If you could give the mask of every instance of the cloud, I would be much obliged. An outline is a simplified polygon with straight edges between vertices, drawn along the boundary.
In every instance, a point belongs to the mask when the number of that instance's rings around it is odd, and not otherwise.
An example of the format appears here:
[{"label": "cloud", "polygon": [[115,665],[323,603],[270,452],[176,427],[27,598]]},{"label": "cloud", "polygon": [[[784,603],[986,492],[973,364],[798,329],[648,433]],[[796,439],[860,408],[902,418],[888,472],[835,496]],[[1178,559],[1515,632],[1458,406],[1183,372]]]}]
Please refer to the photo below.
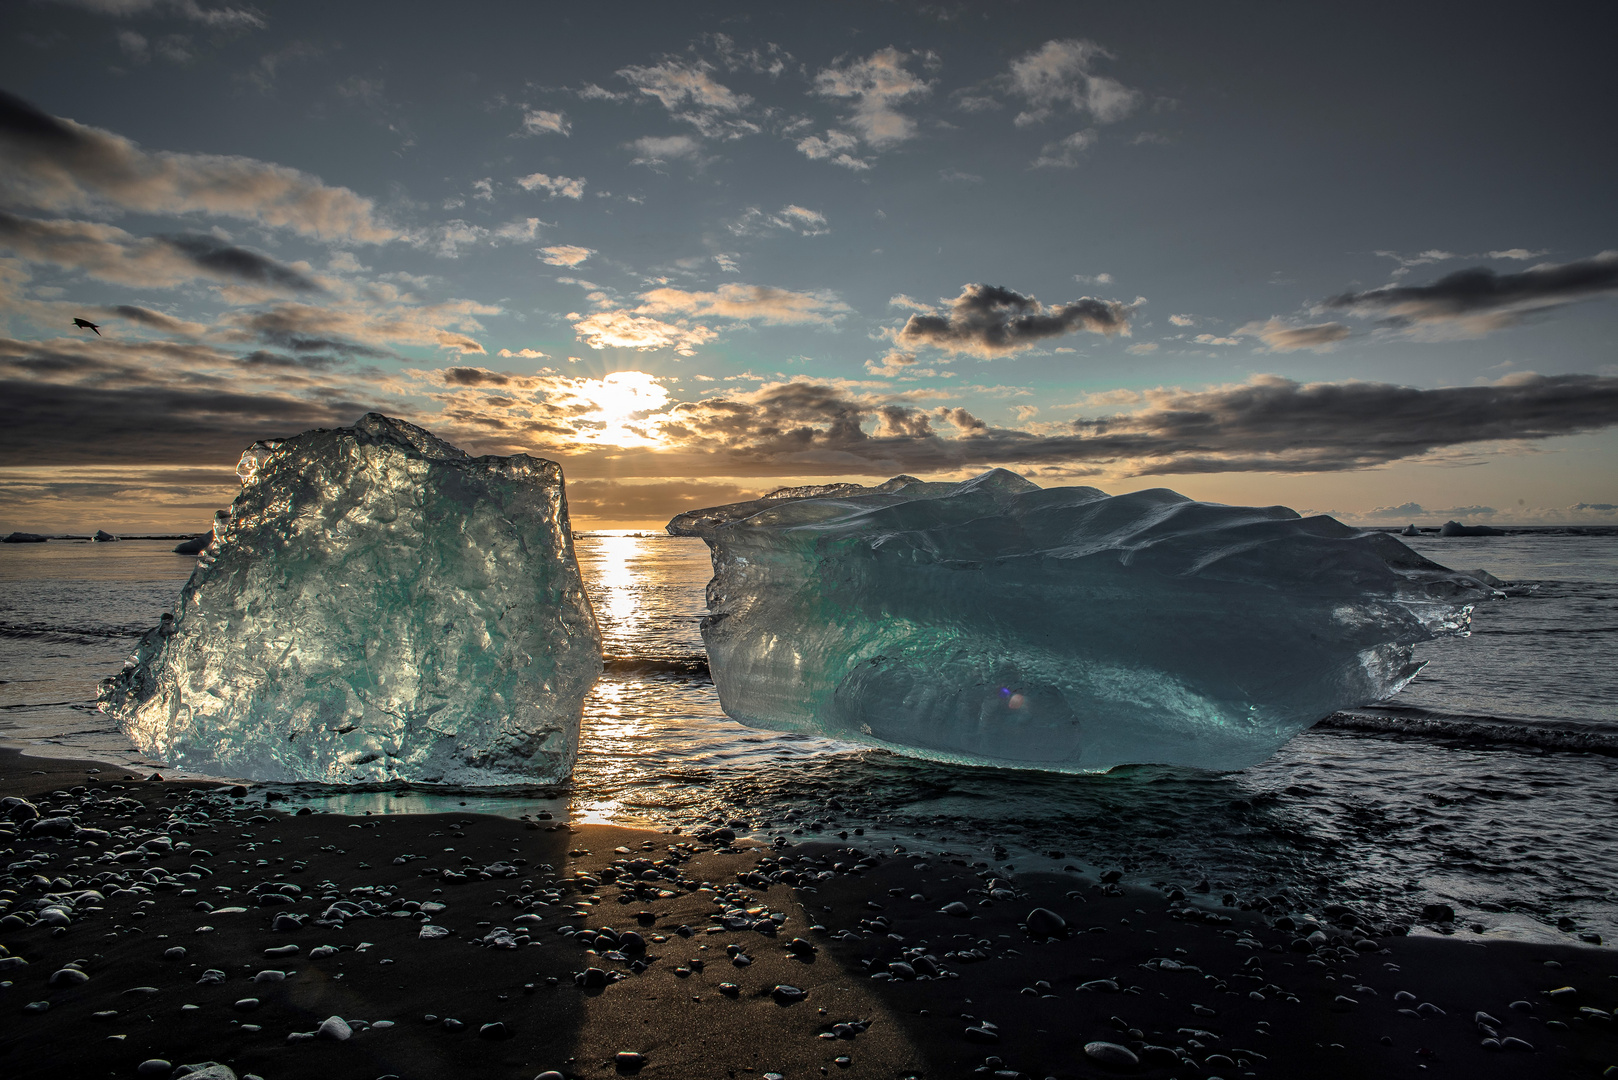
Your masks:
[{"label": "cloud", "polygon": [[585,178],[571,178],[563,176],[552,176],[537,172],[517,179],[517,183],[527,191],[543,189],[552,197],[565,197],[577,200],[581,199],[587,183]]},{"label": "cloud", "polygon": [[49,115],[22,100],[0,90],[0,186],[11,203],[54,211],[110,208],[150,214],[196,214],[245,220],[327,240],[347,240],[378,243],[400,237],[398,230],[378,220],[373,203],[346,188],[330,186],[298,170],[239,156],[147,152],[122,136]]},{"label": "cloud", "polygon": [[1126,348],[1126,352],[1137,355],[1144,355],[1158,351],[1159,347],[1158,343],[1154,342],[1144,342],[1130,345]]},{"label": "cloud", "polygon": [[1169,319],[1170,323],[1178,327],[1188,327],[1194,324],[1194,320],[1192,316],[1184,314],[1170,314]]},{"label": "cloud", "polygon": [[1074,280],[1082,284],[1112,284],[1114,279],[1110,273],[1101,273],[1094,275],[1090,275],[1074,274]]},{"label": "cloud", "polygon": [[521,123],[523,133],[533,135],[552,133],[569,136],[571,131],[571,123],[563,113],[525,108]]},{"label": "cloud", "polygon": [[251,7],[207,6],[197,0],[52,0],[57,4],[77,8],[94,13],[119,18],[146,15],[165,16],[195,22],[214,29],[229,30],[262,29],[266,24],[262,16]]},{"label": "cloud", "polygon": [[902,349],[926,345],[952,352],[968,353],[987,358],[1029,348],[1047,339],[1082,330],[1109,335],[1128,333],[1131,306],[1117,301],[1105,301],[1087,297],[1047,309],[1034,298],[997,285],[969,284],[950,302],[947,315],[915,313],[893,337]]},{"label": "cloud", "polygon": [[1059,140],[1046,143],[1041,149],[1040,154],[1032,163],[1032,167],[1076,168],[1081,162],[1083,153],[1096,142],[1097,134],[1093,129],[1086,129],[1071,134]]},{"label": "cloud", "polygon": [[947,168],[939,171],[940,180],[947,183],[981,184],[985,182],[985,178],[980,175],[969,173],[953,168]]},{"label": "cloud", "polygon": [[695,156],[700,148],[698,141],[690,136],[681,135],[667,137],[649,136],[634,140],[630,145],[637,155],[630,164],[653,165],[665,164],[670,160]]},{"label": "cloud", "polygon": [[1137,409],[1099,418],[1074,420],[1066,433],[1039,434],[984,425],[947,439],[932,429],[929,419],[941,415],[875,396],[858,397],[840,386],[806,381],[769,384],[756,391],[676,404],[658,430],[674,446],[703,451],[679,460],[686,474],[751,475],[865,472],[870,474],[1045,464],[1146,475],[1259,471],[1303,473],[1358,470],[1467,444],[1551,438],[1618,425],[1618,378],[1588,375],[1532,376],[1488,386],[1423,389],[1376,383],[1299,383],[1268,374],[1240,384],[1195,391],[1173,388],[1145,392]]},{"label": "cloud", "polygon": [[148,287],[172,287],[198,278],[245,283],[282,291],[322,291],[322,286],[306,273],[257,252],[227,243],[207,234],[185,234],[163,237],[138,238],[119,228],[96,222],[26,218],[0,210],[0,244],[23,258],[79,271],[104,281]]},{"label": "cloud", "polygon": [[1608,503],[1593,503],[1579,502],[1569,506],[1569,510],[1582,511],[1598,511],[1605,512],[1618,511],[1618,504]]},{"label": "cloud", "polygon": [[853,135],[834,129],[828,129],[823,136],[810,136],[800,139],[796,144],[797,149],[812,160],[827,160],[855,171],[867,170],[872,167],[869,161],[855,156],[851,151],[858,147],[858,141]]},{"label": "cloud", "polygon": [[1530,315],[1594,297],[1618,295],[1618,251],[1605,251],[1589,258],[1561,264],[1543,264],[1521,272],[1503,274],[1481,267],[1456,271],[1428,285],[1392,285],[1357,293],[1345,293],[1326,300],[1325,307],[1365,315],[1381,315],[1396,327],[1449,327],[1462,334],[1478,335],[1517,324]]},{"label": "cloud", "polygon": [[1198,344],[1210,345],[1233,346],[1241,344],[1241,338],[1234,336],[1222,336],[1209,333],[1202,333],[1195,336],[1194,341]]},{"label": "cloud", "polygon": [[735,253],[717,253],[712,256],[713,261],[719,266],[722,272],[729,273],[739,273],[739,264]]},{"label": "cloud", "polygon": [[893,349],[879,359],[867,360],[864,365],[867,372],[873,375],[890,378],[913,375],[917,372],[918,357],[916,353]]},{"label": "cloud", "polygon": [[573,312],[566,316],[580,339],[593,349],[624,348],[646,351],[668,348],[680,356],[693,356],[698,347],[716,338],[717,333],[705,326],[680,323],[668,323],[618,310],[608,310],[585,316]]},{"label": "cloud", "polygon": [[792,232],[802,236],[822,235],[830,232],[827,220],[822,213],[793,204],[788,204],[777,211],[769,214],[756,207],[749,207],[734,221],[727,223],[728,230],[739,236],[755,236],[766,235],[778,230]]},{"label": "cloud", "polygon": [[1306,349],[1328,351],[1352,333],[1346,325],[1335,322],[1311,325],[1295,326],[1273,317],[1263,322],[1251,322],[1235,330],[1230,338],[1216,338],[1209,335],[1198,335],[1198,343],[1219,344],[1235,344],[1233,339],[1243,337],[1258,337],[1269,351],[1284,352]]},{"label": "cloud", "polygon": [[913,137],[917,128],[914,120],[899,111],[899,104],[930,94],[933,83],[911,73],[903,66],[913,56],[889,46],[861,59],[823,69],[814,78],[814,92],[822,96],[853,100],[853,111],[845,120],[871,148],[883,149]]},{"label": "cloud", "polygon": [[1495,259],[1505,259],[1523,261],[1542,256],[1548,253],[1544,250],[1532,251],[1521,247],[1502,250],[1496,250],[1488,252],[1488,257]]},{"label": "cloud", "polygon": [[1136,107],[1143,95],[1109,77],[1096,74],[1092,69],[1095,59],[1113,58],[1110,52],[1096,43],[1082,39],[1049,40],[1039,48],[1012,62],[1006,80],[1009,90],[1027,101],[1029,107],[1014,118],[1017,127],[1042,122],[1063,108],[1074,113],[1087,113],[1100,123],[1111,123],[1123,118]]},{"label": "cloud", "polygon": [[501,349],[497,355],[503,358],[546,359],[549,354],[530,348],[524,348],[514,352],[509,349]]},{"label": "cloud", "polygon": [[699,318],[722,318],[740,321],[758,321],[768,325],[816,324],[829,326],[852,310],[829,291],[799,292],[765,286],[726,282],[711,292],[692,292],[669,288],[655,289],[641,295],[642,303],[633,310],[638,314],[663,315],[681,315]]},{"label": "cloud", "polygon": [[135,305],[118,305],[103,309],[110,316],[125,319],[140,325],[172,335],[192,337],[200,336],[209,329],[202,324],[189,322],[155,310]]},{"label": "cloud", "polygon": [[1391,518],[1400,519],[1425,515],[1428,513],[1421,504],[1413,502],[1408,502],[1395,506],[1379,506],[1360,515],[1365,518]]},{"label": "cloud", "polygon": [[737,138],[760,132],[760,127],[740,115],[752,98],[733,91],[713,78],[714,66],[706,61],[683,62],[671,58],[650,66],[629,66],[616,73],[636,87],[641,94],[656,98],[673,117],[694,126],[703,136],[711,138]]},{"label": "cloud", "polygon": [[558,245],[540,249],[543,254],[542,259],[545,263],[556,266],[576,267],[595,253],[595,250],[575,245]]}]

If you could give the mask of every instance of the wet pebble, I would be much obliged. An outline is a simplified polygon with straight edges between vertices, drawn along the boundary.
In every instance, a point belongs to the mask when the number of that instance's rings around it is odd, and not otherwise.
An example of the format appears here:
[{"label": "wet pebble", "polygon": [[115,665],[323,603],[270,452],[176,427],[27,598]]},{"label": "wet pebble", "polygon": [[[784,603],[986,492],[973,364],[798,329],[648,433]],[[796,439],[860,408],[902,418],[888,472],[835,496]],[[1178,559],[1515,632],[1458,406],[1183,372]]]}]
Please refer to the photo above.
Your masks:
[{"label": "wet pebble", "polygon": [[945,905],[940,909],[941,913],[956,917],[966,917],[970,915],[970,910],[964,902],[956,901]]},{"label": "wet pebble", "polygon": [[479,1037],[488,1040],[502,1040],[511,1038],[513,1034],[504,1023],[499,1021],[482,1024],[478,1032]]},{"label": "wet pebble", "polygon": [[69,966],[58,970],[49,977],[48,985],[53,988],[59,988],[79,985],[88,981],[89,976],[78,968]]},{"label": "wet pebble", "polygon": [[285,980],[287,976],[284,971],[274,970],[264,970],[257,973],[254,977],[252,981],[256,983],[270,983],[281,982]]},{"label": "wet pebble", "polygon": [[169,1060],[153,1058],[141,1062],[135,1069],[138,1076],[156,1076],[167,1077],[173,1072],[173,1067]]},{"label": "wet pebble", "polygon": [[1087,1057],[1106,1068],[1125,1069],[1133,1069],[1139,1065],[1140,1059],[1130,1048],[1119,1044],[1105,1041],[1094,1041],[1085,1044],[1084,1051]]},{"label": "wet pebble", "polygon": [[244,998],[238,1000],[233,1003],[233,1008],[237,1011],[245,1012],[256,1010],[260,1004],[260,999],[256,998]]}]

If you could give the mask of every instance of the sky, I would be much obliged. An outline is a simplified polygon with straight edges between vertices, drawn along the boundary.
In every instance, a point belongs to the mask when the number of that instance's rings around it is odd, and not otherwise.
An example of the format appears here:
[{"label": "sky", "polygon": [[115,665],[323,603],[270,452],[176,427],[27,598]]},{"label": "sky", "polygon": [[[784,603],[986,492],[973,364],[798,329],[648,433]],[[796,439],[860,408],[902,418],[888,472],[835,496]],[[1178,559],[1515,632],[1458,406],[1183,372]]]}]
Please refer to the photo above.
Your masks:
[{"label": "sky", "polygon": [[964,478],[998,465],[1047,486],[1168,487],[1198,499],[1331,513],[1358,524],[1618,523],[1618,83],[1603,5],[1389,5],[986,3],[412,3],[197,0],[12,0],[0,15],[0,531],[198,532],[234,497],[236,459],[252,441],[352,423],[373,409],[414,422],[474,453],[527,453],[561,462],[576,528],[658,528],[676,513],[803,483]]}]

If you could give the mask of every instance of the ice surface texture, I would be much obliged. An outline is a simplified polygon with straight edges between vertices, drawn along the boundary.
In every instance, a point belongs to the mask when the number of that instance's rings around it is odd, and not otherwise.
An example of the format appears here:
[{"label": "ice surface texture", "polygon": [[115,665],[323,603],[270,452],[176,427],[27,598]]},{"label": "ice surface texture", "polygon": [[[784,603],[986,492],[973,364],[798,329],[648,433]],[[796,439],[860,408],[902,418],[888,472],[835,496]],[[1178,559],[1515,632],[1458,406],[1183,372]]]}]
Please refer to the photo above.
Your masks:
[{"label": "ice surface texture", "polygon": [[129,667],[102,685],[102,709],[118,718],[138,748],[177,767],[244,778],[342,783],[395,780],[486,785],[557,782],[568,778],[575,760],[582,703],[601,668],[600,637],[574,556],[561,471],[556,463],[523,455],[474,458],[410,424],[372,413],[350,428],[314,431],[247,449],[237,470],[244,484],[170,615],[144,637]]},{"label": "ice surface texture", "polygon": [[679,515],[668,531],[709,542],[715,570],[703,632],[724,711],[749,726],[824,734],[932,759],[1079,772],[1139,762],[1234,770],[1257,762],[1334,710],[1385,698],[1414,677],[1413,643],[1466,631],[1472,603],[1491,595],[1489,588],[1422,558],[1389,534],[1360,532],[1328,517],[1302,518],[1290,509],[1207,505],[1161,488],[1113,497],[1089,487],[1041,489],[1014,473],[997,469],[960,484],[926,483],[902,476],[877,488],[816,489]]}]

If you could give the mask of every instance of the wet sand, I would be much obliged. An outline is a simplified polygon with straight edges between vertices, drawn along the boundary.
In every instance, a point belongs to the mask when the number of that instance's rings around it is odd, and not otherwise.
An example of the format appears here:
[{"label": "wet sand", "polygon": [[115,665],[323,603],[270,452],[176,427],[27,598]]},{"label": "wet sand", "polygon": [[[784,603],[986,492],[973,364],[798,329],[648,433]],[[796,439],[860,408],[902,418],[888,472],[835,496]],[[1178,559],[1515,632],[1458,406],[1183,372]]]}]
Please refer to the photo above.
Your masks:
[{"label": "wet sand", "polygon": [[289,815],[259,789],[140,779],[107,764],[32,758],[0,750],[0,795],[30,800],[0,826],[0,981],[0,1072],[16,1078],[173,1075],[176,1067],[217,1061],[237,1077],[290,1078],[571,1077],[996,1077],[1596,1077],[1618,1061],[1618,964],[1609,948],[1412,936],[1318,900],[1306,909],[1095,881],[1056,857],[1011,867],[989,850],[924,851],[850,838],[770,846],[711,830],[691,835],[476,815]]}]

